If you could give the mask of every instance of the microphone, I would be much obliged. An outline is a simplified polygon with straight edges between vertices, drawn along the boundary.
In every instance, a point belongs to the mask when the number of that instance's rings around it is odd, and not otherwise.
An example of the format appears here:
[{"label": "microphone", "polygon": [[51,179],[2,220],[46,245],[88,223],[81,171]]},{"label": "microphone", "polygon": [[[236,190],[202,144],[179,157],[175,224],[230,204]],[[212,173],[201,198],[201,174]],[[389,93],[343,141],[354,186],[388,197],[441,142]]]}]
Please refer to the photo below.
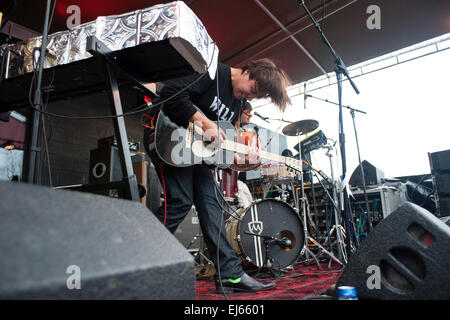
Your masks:
[{"label": "microphone", "polygon": [[265,240],[271,240],[275,242],[281,247],[284,249],[289,248],[292,246],[292,242],[289,238],[285,237],[279,238],[271,236],[256,234],[246,231],[244,231],[244,233],[250,235],[260,237],[264,239]]},{"label": "microphone", "polygon": [[318,170],[317,172],[329,185],[333,186],[334,184],[332,180],[321,170]]},{"label": "microphone", "polygon": [[277,241],[281,247],[286,248],[290,248],[292,246],[292,242],[289,238],[285,237],[284,237],[280,239],[275,239],[276,243]]},{"label": "microphone", "polygon": [[267,117],[264,117],[255,111],[254,114],[255,115],[262,119],[263,120],[269,123],[271,122],[269,122]]}]

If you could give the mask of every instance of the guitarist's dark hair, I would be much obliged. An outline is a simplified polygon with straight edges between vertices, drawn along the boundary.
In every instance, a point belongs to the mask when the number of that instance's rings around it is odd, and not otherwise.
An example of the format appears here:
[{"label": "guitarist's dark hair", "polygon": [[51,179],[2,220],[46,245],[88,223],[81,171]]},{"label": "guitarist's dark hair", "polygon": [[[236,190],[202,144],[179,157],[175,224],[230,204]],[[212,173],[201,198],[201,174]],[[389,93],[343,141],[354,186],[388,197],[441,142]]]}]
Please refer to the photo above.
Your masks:
[{"label": "guitarist's dark hair", "polygon": [[291,104],[291,101],[287,94],[286,89],[291,83],[286,73],[281,69],[271,60],[267,58],[252,61],[242,67],[242,72],[249,70],[249,79],[256,81],[258,93],[258,97],[269,97],[274,104],[277,105],[280,110],[284,111],[287,104]]}]

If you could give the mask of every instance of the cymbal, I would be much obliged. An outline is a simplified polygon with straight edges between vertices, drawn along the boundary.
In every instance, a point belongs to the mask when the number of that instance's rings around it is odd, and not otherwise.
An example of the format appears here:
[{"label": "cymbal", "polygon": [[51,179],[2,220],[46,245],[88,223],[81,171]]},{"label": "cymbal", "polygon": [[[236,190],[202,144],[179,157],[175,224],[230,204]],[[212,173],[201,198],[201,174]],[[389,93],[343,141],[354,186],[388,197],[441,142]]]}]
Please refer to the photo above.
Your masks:
[{"label": "cymbal", "polygon": [[282,133],[285,135],[290,136],[294,136],[306,134],[313,131],[318,128],[319,124],[319,122],[315,120],[309,119],[305,120],[302,120],[292,123],[289,124],[283,128]]}]

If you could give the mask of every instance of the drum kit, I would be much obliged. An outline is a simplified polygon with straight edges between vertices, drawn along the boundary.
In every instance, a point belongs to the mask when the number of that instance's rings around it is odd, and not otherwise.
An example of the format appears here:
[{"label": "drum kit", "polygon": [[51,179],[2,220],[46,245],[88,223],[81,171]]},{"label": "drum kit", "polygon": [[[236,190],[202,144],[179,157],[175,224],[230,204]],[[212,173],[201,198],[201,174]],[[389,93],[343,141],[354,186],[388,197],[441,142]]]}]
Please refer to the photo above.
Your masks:
[{"label": "drum kit", "polygon": [[[262,179],[263,199],[254,200],[247,206],[240,206],[238,181],[239,171],[228,169],[221,170],[220,185],[227,208],[224,207],[225,225],[227,237],[244,267],[268,270],[273,273],[287,268],[298,262],[301,257],[305,257],[304,262],[317,263],[318,268],[322,269],[317,257],[309,248],[316,245],[320,254],[326,254],[333,260],[339,264],[344,265],[333,253],[327,250],[317,241],[311,237],[308,228],[309,207],[305,192],[303,171],[294,170],[285,163],[276,162],[265,165],[259,166]],[[300,136],[315,131],[320,124],[315,120],[303,120],[287,124],[282,131],[285,136]],[[276,185],[281,187],[281,197],[275,198],[265,198],[268,188]],[[288,201],[291,195],[288,191],[289,187],[292,192],[292,201]],[[294,190],[300,190],[301,194],[295,194]],[[301,160],[301,149],[297,157]],[[249,138],[249,132],[245,136]]]}]

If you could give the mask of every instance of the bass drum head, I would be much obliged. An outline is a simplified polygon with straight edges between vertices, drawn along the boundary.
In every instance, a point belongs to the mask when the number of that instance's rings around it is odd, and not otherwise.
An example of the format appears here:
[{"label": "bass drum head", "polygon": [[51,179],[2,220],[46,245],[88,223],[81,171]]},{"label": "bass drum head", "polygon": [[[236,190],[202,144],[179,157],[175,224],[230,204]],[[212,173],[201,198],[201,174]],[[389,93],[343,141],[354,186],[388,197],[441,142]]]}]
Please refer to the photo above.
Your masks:
[{"label": "bass drum head", "polygon": [[267,249],[272,268],[275,269],[282,269],[294,263],[300,254],[304,244],[304,235],[303,224],[299,216],[290,205],[282,201],[274,199],[266,199],[255,202],[247,208],[238,224],[238,232],[240,241],[240,248],[247,260],[258,267],[262,267],[266,260],[266,252],[264,238],[258,236],[250,235],[247,233],[257,234],[261,236],[271,236],[279,239],[284,238],[289,239],[290,243],[288,246],[280,244],[276,242],[271,242]]}]

